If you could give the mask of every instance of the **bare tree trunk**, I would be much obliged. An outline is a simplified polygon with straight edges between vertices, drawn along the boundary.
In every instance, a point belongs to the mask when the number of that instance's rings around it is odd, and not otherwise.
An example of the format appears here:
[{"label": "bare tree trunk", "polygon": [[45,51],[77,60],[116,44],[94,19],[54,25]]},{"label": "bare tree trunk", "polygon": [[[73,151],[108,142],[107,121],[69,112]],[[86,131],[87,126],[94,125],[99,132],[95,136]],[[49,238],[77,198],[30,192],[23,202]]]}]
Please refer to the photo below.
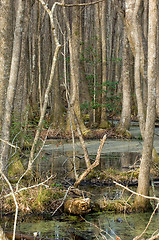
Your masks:
[{"label": "bare tree trunk", "polygon": [[1,133],[2,121],[4,115],[5,97],[8,83],[9,79],[10,69],[11,59],[12,49],[13,31],[12,33],[13,25],[12,13],[13,11],[13,1],[11,0],[4,0],[6,1],[1,1],[0,8],[0,56],[0,131]]},{"label": "bare tree trunk", "polygon": [[[80,9],[79,6],[75,6],[74,8],[73,6],[72,17],[72,33],[70,30],[70,25],[66,16],[65,9],[64,12],[64,16],[66,20],[66,24],[69,37],[69,41],[70,61],[70,67],[71,83],[70,102],[71,108],[73,108],[75,112],[79,122],[82,131],[83,133],[86,129],[86,128],[81,117],[80,103],[79,100],[79,87],[80,75],[79,71],[80,67],[79,62],[80,39],[80,30],[79,26],[80,22],[80,12],[79,14]],[[67,124],[67,130],[70,131],[70,124],[68,119]],[[78,4],[80,3],[79,0],[76,0],[75,3]],[[73,127],[75,127],[75,124],[73,124]],[[73,113],[72,111],[72,115],[73,117]],[[66,118],[69,119],[69,118],[70,117]]]},{"label": "bare tree trunk", "polygon": [[35,136],[30,153],[28,167],[27,171],[31,170],[34,159],[34,155],[37,142],[38,142],[43,121],[45,115],[48,102],[49,94],[52,84],[53,79],[55,74],[55,70],[57,61],[58,54],[61,47],[57,37],[55,25],[53,16],[56,5],[56,3],[54,3],[51,10],[49,9],[47,5],[43,0],[39,0],[43,6],[45,10],[49,14],[51,25],[51,27],[55,43],[56,46],[52,62],[52,64],[50,76],[47,88],[46,87],[45,93],[44,100],[41,113],[40,118]]},{"label": "bare tree trunk", "polygon": [[[24,7],[25,3],[23,0],[19,0],[18,5],[18,7],[16,19],[16,24],[14,34],[13,50],[12,54],[12,58],[10,74],[9,82],[7,92],[4,117],[2,127],[2,139],[8,142],[9,142],[10,134],[11,115],[13,106],[13,102],[15,93],[16,84],[18,76],[21,51],[21,41],[22,37],[23,21]],[[9,149],[9,145],[3,142],[2,141],[1,148],[1,167],[3,171],[7,166],[8,162]]]},{"label": "bare tree trunk", "polygon": [[[138,181],[138,193],[141,194],[148,196],[149,194],[150,169],[150,165],[152,158],[153,141],[154,135],[155,118],[156,108],[156,77],[157,79],[156,70],[156,58],[157,48],[156,44],[157,32],[157,0],[151,0],[149,3],[149,17],[148,40],[148,102],[146,120],[145,132],[144,139],[144,143],[141,163],[140,165],[140,169]],[[137,196],[135,201],[135,205],[137,209],[146,210],[149,206],[149,200],[140,196]]]},{"label": "bare tree trunk", "polygon": [[105,1],[101,3],[101,33],[102,55],[102,105],[101,112],[100,127],[105,128],[109,127],[108,126],[107,116],[106,111],[106,90],[107,72],[107,64],[106,62],[107,58],[106,54],[107,52],[106,35],[106,16],[105,18],[106,6],[107,2]]},{"label": "bare tree trunk", "polygon": [[130,128],[131,116],[131,97],[130,80],[130,73],[129,56],[129,44],[128,39],[126,35],[126,33],[124,30],[124,37],[123,51],[123,55],[122,76],[122,85],[123,91],[122,110],[120,121],[120,123],[118,127],[118,129],[124,133],[124,132]]}]

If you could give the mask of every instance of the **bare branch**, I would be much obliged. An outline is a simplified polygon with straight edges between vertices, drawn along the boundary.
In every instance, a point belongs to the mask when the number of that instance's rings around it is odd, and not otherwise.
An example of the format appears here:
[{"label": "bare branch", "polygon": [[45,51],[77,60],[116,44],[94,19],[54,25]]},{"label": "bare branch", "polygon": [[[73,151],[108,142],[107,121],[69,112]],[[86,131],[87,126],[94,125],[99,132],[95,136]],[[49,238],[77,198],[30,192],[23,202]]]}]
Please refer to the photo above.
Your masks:
[{"label": "bare branch", "polygon": [[[39,186],[43,185],[51,179],[56,177],[57,176],[52,175],[49,177],[44,181],[38,184],[27,187],[24,187],[14,192],[14,194],[16,194],[22,191],[27,190],[33,188],[39,187]],[[9,197],[9,196],[13,194],[11,193],[8,194],[3,196],[0,198],[0,199]]]},{"label": "bare branch", "polygon": [[138,236],[137,236],[132,240],[139,240],[137,239],[141,238],[148,228],[151,222],[153,217],[159,206],[159,203],[158,203],[152,214],[146,227],[142,233]]},{"label": "bare branch", "polygon": [[67,7],[81,6],[88,6],[97,4],[106,0],[98,0],[98,1],[87,3],[73,4],[68,4],[56,2],[56,4],[60,6]]},{"label": "bare branch", "polygon": [[13,236],[12,240],[15,240],[16,227],[18,214],[18,205],[15,195],[14,191],[11,184],[5,174],[0,170],[0,173],[8,185],[10,189],[11,193],[12,196],[16,207],[15,214],[14,223]]},{"label": "bare branch", "polygon": [[123,186],[123,185],[118,183],[115,181],[112,182],[119,186],[134,194],[148,199],[155,200],[159,202],[159,198],[156,197],[146,196],[142,194],[136,193],[138,192],[133,191],[127,187]]},{"label": "bare branch", "polygon": [[107,135],[106,137],[106,133],[103,137],[103,139],[102,139],[99,147],[98,150],[96,157],[96,159],[94,163],[82,173],[78,179],[74,184],[75,187],[77,187],[84,178],[97,166],[99,165],[101,152],[105,142]]}]

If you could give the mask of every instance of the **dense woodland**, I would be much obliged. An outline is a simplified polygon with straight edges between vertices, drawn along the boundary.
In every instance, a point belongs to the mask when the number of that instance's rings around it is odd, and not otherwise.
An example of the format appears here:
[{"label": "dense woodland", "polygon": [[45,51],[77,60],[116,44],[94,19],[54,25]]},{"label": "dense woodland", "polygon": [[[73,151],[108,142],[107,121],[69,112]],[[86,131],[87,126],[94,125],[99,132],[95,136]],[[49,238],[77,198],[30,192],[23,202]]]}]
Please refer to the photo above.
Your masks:
[{"label": "dense woodland", "polygon": [[[149,196],[149,184],[150,166],[153,150],[153,141],[155,120],[159,117],[159,27],[159,12],[157,0],[110,0],[56,0],[0,0],[0,7],[0,132],[1,136],[0,155],[0,170],[3,177],[7,176],[7,172],[10,155],[10,149],[16,147],[21,149],[25,148],[30,139],[32,143],[27,171],[30,171],[36,151],[36,147],[42,131],[48,130],[47,134],[53,137],[57,137],[59,133],[63,136],[72,136],[73,131],[81,132],[85,138],[96,135],[91,135],[93,129],[110,129],[113,120],[120,120],[116,130],[128,138],[131,120],[138,120],[144,144],[142,159],[140,168],[138,193]],[[135,199],[137,207],[146,209],[149,205],[149,200],[139,196]]]}]

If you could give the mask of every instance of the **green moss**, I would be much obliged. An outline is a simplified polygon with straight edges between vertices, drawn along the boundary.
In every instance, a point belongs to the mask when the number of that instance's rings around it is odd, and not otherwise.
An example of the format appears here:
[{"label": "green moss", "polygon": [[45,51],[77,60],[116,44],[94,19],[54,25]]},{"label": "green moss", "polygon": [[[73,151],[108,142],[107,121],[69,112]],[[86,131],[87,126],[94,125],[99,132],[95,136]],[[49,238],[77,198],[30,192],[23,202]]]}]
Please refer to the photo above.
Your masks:
[{"label": "green moss", "polygon": [[22,163],[19,157],[20,156],[15,156],[13,160],[12,159],[13,163],[9,166],[8,173],[8,177],[14,179],[16,179],[20,177],[24,172],[24,168]]},{"label": "green moss", "polygon": [[108,121],[102,121],[99,126],[99,128],[106,129],[111,128],[111,123]]}]

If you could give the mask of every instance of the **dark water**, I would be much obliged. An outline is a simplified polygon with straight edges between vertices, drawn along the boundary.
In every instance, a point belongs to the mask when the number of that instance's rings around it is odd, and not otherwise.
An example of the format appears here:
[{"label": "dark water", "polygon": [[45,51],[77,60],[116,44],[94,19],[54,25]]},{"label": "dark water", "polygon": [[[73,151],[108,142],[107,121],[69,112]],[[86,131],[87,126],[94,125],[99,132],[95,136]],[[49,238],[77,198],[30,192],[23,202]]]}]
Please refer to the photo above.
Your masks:
[{"label": "dark water", "polygon": [[[103,213],[99,213],[89,214],[82,219],[80,217],[63,215],[59,217],[54,217],[49,220],[44,219],[35,217],[29,218],[24,221],[17,224],[17,231],[23,233],[33,236],[33,232],[38,232],[39,236],[47,238],[52,238],[57,240],[76,239],[116,239],[116,236],[118,236],[123,240],[132,240],[136,236],[141,234],[144,230],[149,220],[151,214],[147,213],[133,214],[123,214]],[[158,228],[159,214],[155,214],[153,218],[151,223],[148,229],[144,235],[145,238],[151,237],[151,236]],[[7,220],[6,229],[11,229],[11,221],[10,224]]]},{"label": "dark water", "polygon": [[[62,214],[59,217],[55,216],[46,218],[30,216],[23,219],[20,218],[17,225],[17,232],[19,232],[33,236],[33,232],[37,232],[42,237],[52,238],[57,240],[76,239],[116,239],[116,235],[125,240],[133,239],[137,235],[141,234],[149,220],[151,213],[139,214],[117,214],[100,212],[88,214],[83,219],[75,216],[69,216]],[[35,165],[35,172],[36,172],[44,177],[47,175],[56,173],[58,181],[69,178],[74,178],[72,158],[72,151],[62,151],[57,149],[57,151],[44,151]],[[139,154],[128,152],[126,153],[116,153],[102,154],[100,164],[98,167],[99,170],[112,169],[117,169],[121,171],[125,171],[139,159]],[[92,193],[92,199],[101,199],[107,195],[112,199],[123,197],[122,196],[123,189],[103,186],[82,186],[81,188]],[[158,223],[159,221],[159,215],[155,214],[151,223],[144,237],[150,237],[159,227]],[[79,171],[85,169],[85,161],[77,151],[76,160],[76,166]],[[1,218],[1,223],[6,230],[11,230],[13,227],[13,223],[12,219],[5,218]],[[94,161],[95,155],[90,156],[92,162]],[[157,189],[156,196],[159,191]],[[129,198],[129,193],[126,194]]]}]

